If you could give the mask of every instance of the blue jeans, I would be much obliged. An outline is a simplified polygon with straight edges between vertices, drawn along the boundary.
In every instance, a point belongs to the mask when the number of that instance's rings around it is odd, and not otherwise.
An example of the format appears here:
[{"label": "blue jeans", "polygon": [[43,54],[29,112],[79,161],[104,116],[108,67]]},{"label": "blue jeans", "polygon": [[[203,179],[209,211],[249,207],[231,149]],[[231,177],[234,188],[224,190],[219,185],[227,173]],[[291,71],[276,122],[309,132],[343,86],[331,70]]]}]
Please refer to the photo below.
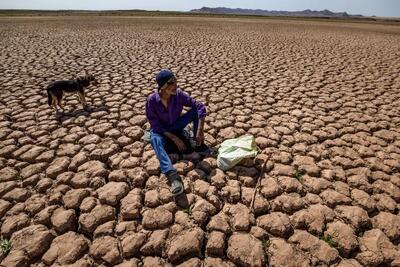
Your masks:
[{"label": "blue jeans", "polygon": [[[165,149],[166,136],[156,133],[151,130],[150,133],[150,142],[160,163],[160,168],[162,173],[165,174],[171,171],[176,171]],[[177,119],[175,123],[164,128],[169,132],[174,132],[181,131],[191,122],[193,122],[193,136],[195,137],[197,132],[199,120],[198,115],[196,109],[193,108]]]}]

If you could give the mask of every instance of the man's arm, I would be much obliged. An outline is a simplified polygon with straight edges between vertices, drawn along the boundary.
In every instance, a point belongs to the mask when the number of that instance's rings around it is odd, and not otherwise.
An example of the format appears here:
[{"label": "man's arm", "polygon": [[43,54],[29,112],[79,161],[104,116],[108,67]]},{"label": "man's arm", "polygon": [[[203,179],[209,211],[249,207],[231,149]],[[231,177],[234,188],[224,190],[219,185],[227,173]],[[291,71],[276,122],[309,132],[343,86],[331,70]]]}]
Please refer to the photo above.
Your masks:
[{"label": "man's arm", "polygon": [[183,105],[189,107],[194,108],[198,111],[197,112],[199,118],[199,122],[198,129],[196,135],[196,145],[201,145],[204,141],[204,125],[206,113],[206,108],[204,104],[194,99],[185,92],[181,92],[182,101]]},{"label": "man's arm", "polygon": [[166,131],[165,133],[164,131],[164,135],[166,136],[174,142],[178,149],[182,152],[186,150],[186,146],[182,140],[178,137],[175,135],[171,133]]},{"label": "man's arm", "polygon": [[151,126],[151,127],[155,133],[162,134],[166,131],[165,129],[160,122],[156,112],[155,109],[154,105],[148,100],[146,103],[146,116]]},{"label": "man's arm", "polygon": [[198,101],[197,101],[193,98],[187,93],[183,91],[181,91],[181,97],[183,105],[187,107],[195,108],[197,111],[199,119],[204,118],[207,114],[205,105],[202,102]]},{"label": "man's arm", "polygon": [[146,116],[151,126],[151,127],[155,133],[162,134],[166,136],[174,142],[179,150],[182,151],[186,150],[186,147],[182,140],[178,138],[178,137],[171,133],[166,131],[166,130],[162,125],[159,120],[154,107],[150,102],[151,101],[147,101],[146,106]]},{"label": "man's arm", "polygon": [[196,145],[202,145],[200,144],[204,143],[204,127],[205,117],[203,117],[199,119],[199,123],[197,132],[196,137]]}]

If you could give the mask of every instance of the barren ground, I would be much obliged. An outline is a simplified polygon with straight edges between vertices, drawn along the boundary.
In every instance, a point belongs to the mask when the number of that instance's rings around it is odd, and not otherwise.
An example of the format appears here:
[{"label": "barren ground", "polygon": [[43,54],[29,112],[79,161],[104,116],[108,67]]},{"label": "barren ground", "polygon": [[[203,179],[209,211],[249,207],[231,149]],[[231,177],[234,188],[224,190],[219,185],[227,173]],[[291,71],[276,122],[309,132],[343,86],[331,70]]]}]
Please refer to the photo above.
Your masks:
[{"label": "barren ground", "polygon": [[[2,266],[140,266],[266,266],[400,266],[400,77],[400,26],[341,23],[237,19],[92,17],[0,18],[0,222],[2,239],[11,241],[11,250],[0,258]],[[217,169],[215,158],[200,159],[196,154],[190,160],[175,163],[184,180],[190,208],[182,210],[173,201],[166,178],[159,173],[158,164],[150,145],[142,141],[143,130],[149,127],[144,114],[145,99],[155,87],[154,76],[159,69],[167,67],[176,71],[180,87],[207,104],[206,141],[213,147],[225,139],[252,133],[262,151],[258,159],[269,159],[252,211],[249,207],[260,168],[250,160],[225,173]],[[86,96],[92,110],[85,113],[74,95],[65,98],[69,116],[57,117],[47,104],[45,86],[54,79],[70,79],[85,70],[96,75],[100,84],[89,88]]]}]

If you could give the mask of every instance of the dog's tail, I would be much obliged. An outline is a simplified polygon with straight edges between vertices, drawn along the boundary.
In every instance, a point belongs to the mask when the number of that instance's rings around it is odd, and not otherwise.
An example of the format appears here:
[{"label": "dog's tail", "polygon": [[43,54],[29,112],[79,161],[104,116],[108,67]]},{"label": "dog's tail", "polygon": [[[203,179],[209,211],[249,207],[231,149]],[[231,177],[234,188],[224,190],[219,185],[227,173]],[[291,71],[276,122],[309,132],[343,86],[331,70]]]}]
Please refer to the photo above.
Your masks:
[{"label": "dog's tail", "polygon": [[50,87],[45,88],[47,89],[48,101],[48,105],[51,106],[52,102],[52,96],[50,92]]}]

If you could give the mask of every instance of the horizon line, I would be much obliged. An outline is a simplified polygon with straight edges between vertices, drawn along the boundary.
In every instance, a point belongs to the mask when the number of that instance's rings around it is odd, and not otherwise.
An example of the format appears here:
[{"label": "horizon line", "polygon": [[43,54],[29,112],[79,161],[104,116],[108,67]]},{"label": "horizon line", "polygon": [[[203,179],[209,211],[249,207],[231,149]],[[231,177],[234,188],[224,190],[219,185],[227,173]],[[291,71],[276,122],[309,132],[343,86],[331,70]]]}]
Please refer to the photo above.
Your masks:
[{"label": "horizon line", "polygon": [[[195,9],[184,11],[180,10],[170,10],[148,9],[32,9],[18,8],[8,9],[0,8],[0,11],[82,11],[91,12],[124,11],[137,11],[160,12],[169,12],[186,13],[190,12]],[[205,7],[208,8],[221,8],[232,9],[255,10],[270,11],[287,12],[299,12],[308,10],[313,11],[322,11],[327,10],[331,12],[338,13],[343,13],[345,12],[351,16],[362,16],[368,18],[368,17],[387,18],[400,18],[400,17],[371,15],[353,14],[347,13],[347,11],[332,11],[328,9],[315,10],[311,9],[306,9],[293,11],[281,10],[254,9],[244,8],[237,8],[215,7]],[[208,13],[211,14],[229,14],[234,15],[233,13]],[[281,15],[277,15],[277,16],[285,17]],[[239,15],[245,15],[243,14],[236,14]],[[203,8],[203,7],[197,9],[197,10]],[[247,14],[250,16],[252,14]]]}]

